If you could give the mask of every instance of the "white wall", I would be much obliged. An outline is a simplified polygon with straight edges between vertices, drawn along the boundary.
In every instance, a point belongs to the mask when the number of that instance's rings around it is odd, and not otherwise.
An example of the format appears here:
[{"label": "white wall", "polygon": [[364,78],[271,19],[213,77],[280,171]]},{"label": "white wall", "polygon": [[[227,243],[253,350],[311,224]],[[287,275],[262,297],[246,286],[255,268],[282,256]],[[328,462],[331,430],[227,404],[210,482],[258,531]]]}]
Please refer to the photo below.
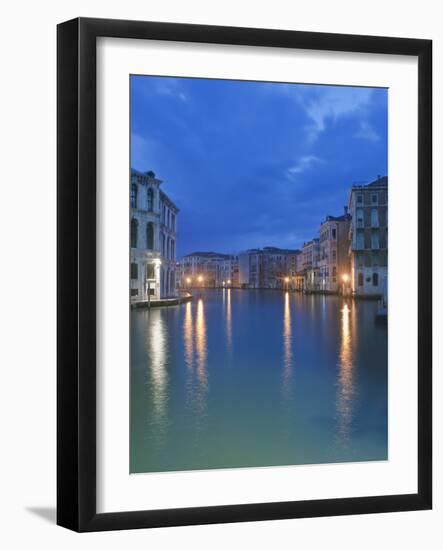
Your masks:
[{"label": "white wall", "polygon": [[[101,0],[69,0],[60,2],[38,1],[5,3],[2,12],[2,59],[1,114],[2,146],[0,220],[2,243],[1,295],[0,308],[2,322],[0,411],[2,443],[0,477],[2,527],[0,540],[5,548],[43,547],[48,548],[96,548],[99,543],[110,550],[124,547],[139,548],[305,548],[352,549],[441,547],[442,502],[443,492],[439,471],[435,477],[435,511],[371,516],[315,519],[218,526],[195,527],[85,535],[79,536],[57,527],[40,516],[49,515],[52,519],[55,502],[55,101],[55,24],[80,15],[85,16],[295,29],[301,30],[434,38],[435,152],[443,150],[443,33],[438,0],[390,2],[374,0],[369,4],[348,0],[304,2],[276,0],[272,2],[226,0],[217,3],[198,0],[153,2]],[[441,429],[442,405],[436,401],[436,463],[443,463]],[[435,335],[442,338],[442,293],[435,288]],[[434,182],[443,181],[443,160],[435,154]],[[441,279],[443,247],[435,245],[437,278]],[[443,206],[442,185],[435,187],[435,212]],[[442,367],[442,349],[440,343],[435,345],[435,371]],[[436,394],[442,396],[442,371],[435,373]],[[440,217],[435,223],[440,244],[443,225]],[[23,243],[29,244],[23,255]]]}]

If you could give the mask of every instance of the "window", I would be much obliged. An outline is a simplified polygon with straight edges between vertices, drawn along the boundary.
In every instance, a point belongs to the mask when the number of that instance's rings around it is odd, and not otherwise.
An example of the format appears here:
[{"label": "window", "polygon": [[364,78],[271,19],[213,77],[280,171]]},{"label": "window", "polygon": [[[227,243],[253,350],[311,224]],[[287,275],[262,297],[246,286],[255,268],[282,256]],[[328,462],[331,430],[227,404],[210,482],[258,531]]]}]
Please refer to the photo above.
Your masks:
[{"label": "window", "polygon": [[372,278],[372,283],[374,287],[378,286],[378,280],[379,278],[378,273],[373,273]]},{"label": "window", "polygon": [[152,263],[148,263],[146,266],[146,279],[155,279],[155,271],[154,264]]},{"label": "window", "polygon": [[130,291],[131,296],[138,296],[138,289],[131,289],[131,293]]},{"label": "window", "polygon": [[364,226],[364,216],[363,209],[361,208],[357,208],[356,210],[356,214],[357,228],[363,228]]},{"label": "window", "polygon": [[131,222],[130,235],[131,247],[133,248],[137,248],[138,234],[138,223],[137,219],[133,218],[132,218]]},{"label": "window", "polygon": [[154,249],[154,225],[152,222],[148,222],[146,228],[146,245],[147,249],[152,250]]},{"label": "window", "polygon": [[371,211],[371,226],[374,227],[379,227],[379,223],[378,210],[377,208],[372,208]]},{"label": "window", "polygon": [[332,229],[332,239],[334,239],[335,241],[336,237],[336,229]]},{"label": "window", "polygon": [[154,193],[152,188],[149,188],[147,192],[147,207],[148,211],[153,211],[154,201]]},{"label": "window", "polygon": [[363,286],[363,275],[362,273],[358,273],[358,286]]},{"label": "window", "polygon": [[138,277],[138,267],[137,263],[131,263],[130,269],[130,273],[131,279],[137,279]]},{"label": "window", "polygon": [[378,194],[372,194],[371,197],[372,204],[377,204],[378,200]]},{"label": "window", "polygon": [[137,189],[138,191],[137,184],[132,182],[131,187],[130,200],[131,208],[137,208]]},{"label": "window", "polygon": [[371,232],[371,248],[374,249],[378,249],[380,248],[379,237],[379,232],[376,230]]},{"label": "window", "polygon": [[171,227],[174,231],[175,229],[175,214],[172,213],[171,216]]},{"label": "window", "polygon": [[356,200],[357,198],[357,203],[360,204],[364,203],[363,202],[363,197],[360,193],[358,196],[357,194]]}]

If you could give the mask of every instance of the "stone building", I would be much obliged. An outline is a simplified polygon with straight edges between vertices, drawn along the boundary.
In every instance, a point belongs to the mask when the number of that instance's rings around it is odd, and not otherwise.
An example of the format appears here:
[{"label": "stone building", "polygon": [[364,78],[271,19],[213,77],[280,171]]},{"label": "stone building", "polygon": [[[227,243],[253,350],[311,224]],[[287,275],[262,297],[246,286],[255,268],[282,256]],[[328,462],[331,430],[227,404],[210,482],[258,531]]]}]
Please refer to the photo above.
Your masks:
[{"label": "stone building", "polygon": [[351,267],[350,271],[351,289],[355,295],[366,296],[387,296],[388,235],[388,179],[385,175],[367,185],[355,185],[351,188],[349,200],[349,210],[352,217],[349,234],[350,244],[349,250]]},{"label": "stone building", "polygon": [[194,252],[183,257],[178,263],[179,283],[181,288],[189,288],[199,286],[210,288],[217,288],[225,286],[229,286],[233,287],[238,286],[238,257],[234,255],[225,254],[214,252]]},{"label": "stone building", "polygon": [[265,247],[262,249],[251,249],[239,254],[239,281],[241,286],[249,288],[291,288],[293,284],[291,278],[291,270],[295,270],[296,258],[299,251],[274,247]]},{"label": "stone building", "polygon": [[[319,280],[318,275],[319,271],[318,267],[319,253],[319,238],[315,238],[305,243],[304,244],[301,251],[301,273],[299,270],[299,277],[301,274],[302,282],[298,281],[297,285],[300,290],[313,291],[319,289]],[[304,288],[300,288],[301,285]],[[300,266],[300,261],[298,265]]]},{"label": "stone building", "polygon": [[131,169],[130,194],[130,288],[131,302],[139,301],[156,300],[176,296],[176,237],[178,208],[160,188],[162,181],[156,178],[153,172],[141,172]]},{"label": "stone building", "polygon": [[349,230],[351,217],[345,206],[344,215],[337,217],[331,216],[327,216],[325,221],[321,224],[319,234],[318,278],[318,289],[325,292],[335,292],[343,290],[343,284],[347,285],[349,276],[350,265],[349,258]]}]

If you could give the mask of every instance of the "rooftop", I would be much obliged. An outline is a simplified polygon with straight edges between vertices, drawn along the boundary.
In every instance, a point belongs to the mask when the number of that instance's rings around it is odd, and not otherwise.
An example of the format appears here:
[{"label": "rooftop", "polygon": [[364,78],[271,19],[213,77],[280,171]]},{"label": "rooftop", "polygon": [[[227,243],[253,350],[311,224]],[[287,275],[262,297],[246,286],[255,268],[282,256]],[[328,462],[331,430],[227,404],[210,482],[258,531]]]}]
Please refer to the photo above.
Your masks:
[{"label": "rooftop", "polygon": [[209,251],[196,251],[198,252],[193,252],[185,255],[183,256],[184,258],[191,257],[195,257],[216,258],[221,258],[228,259],[232,256],[231,255]]},{"label": "rooftop", "polygon": [[363,189],[369,187],[380,187],[387,188],[388,184],[388,176],[379,176],[378,178],[371,182],[367,184],[355,184],[352,186],[352,190],[357,189]]}]

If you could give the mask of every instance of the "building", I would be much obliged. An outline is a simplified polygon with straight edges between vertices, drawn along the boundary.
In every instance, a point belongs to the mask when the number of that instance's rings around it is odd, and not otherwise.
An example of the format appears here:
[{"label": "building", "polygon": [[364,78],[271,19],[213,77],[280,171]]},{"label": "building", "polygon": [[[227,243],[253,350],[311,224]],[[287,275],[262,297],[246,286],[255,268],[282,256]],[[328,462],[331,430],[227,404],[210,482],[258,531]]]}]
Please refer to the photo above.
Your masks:
[{"label": "building", "polygon": [[238,286],[238,257],[234,255],[225,254],[214,252],[194,252],[183,257],[178,264],[179,282],[180,288],[189,288],[197,286],[216,288],[225,286],[229,286],[233,287]]},{"label": "building", "polygon": [[305,288],[305,276],[304,269],[303,265],[304,259],[303,251],[301,250],[296,256],[296,262],[294,288],[298,291],[303,291]]},{"label": "building", "polygon": [[153,172],[142,172],[132,169],[130,187],[130,288],[131,302],[140,301],[156,300],[176,296],[176,237],[178,208],[160,188],[162,181],[156,178]]},{"label": "building", "polygon": [[239,254],[239,280],[240,286],[247,288],[291,288],[294,283],[291,277],[291,272],[295,272],[296,260],[299,250],[282,249],[274,247],[265,247],[262,249],[250,249]]},{"label": "building", "polygon": [[320,287],[318,275],[319,271],[318,267],[319,253],[319,238],[315,238],[305,243],[304,244],[301,251],[301,261],[298,262],[298,266],[301,267],[301,271],[298,271],[297,286],[300,290],[310,291],[319,290]]},{"label": "building", "polygon": [[349,199],[349,210],[352,217],[349,234],[350,244],[349,250],[351,267],[350,271],[351,287],[353,294],[363,296],[383,296],[386,300],[387,294],[388,228],[388,179],[385,175],[367,185],[354,185],[351,189]]},{"label": "building", "polygon": [[341,292],[345,290],[344,285],[347,287],[349,280],[350,263],[349,256],[349,232],[351,216],[348,212],[347,206],[343,215],[338,217],[331,216],[327,216],[325,220],[320,227],[319,236],[318,275],[318,289],[325,292]]}]

